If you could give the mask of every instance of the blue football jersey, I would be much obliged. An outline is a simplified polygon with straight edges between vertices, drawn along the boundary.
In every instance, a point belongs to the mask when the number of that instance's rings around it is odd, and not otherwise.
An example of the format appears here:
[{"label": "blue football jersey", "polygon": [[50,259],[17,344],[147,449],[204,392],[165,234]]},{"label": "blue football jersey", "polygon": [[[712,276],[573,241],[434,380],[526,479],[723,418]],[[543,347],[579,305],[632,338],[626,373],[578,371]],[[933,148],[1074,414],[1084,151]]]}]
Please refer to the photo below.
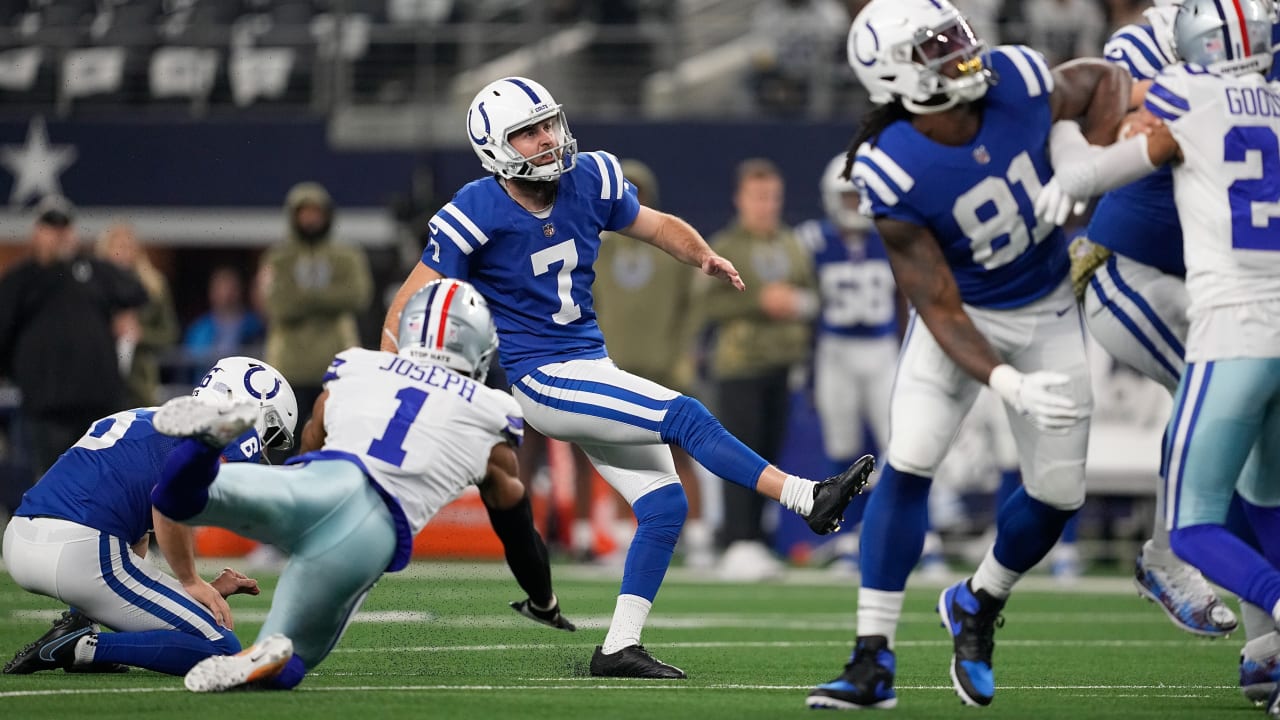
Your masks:
[{"label": "blue football jersey", "polygon": [[862,193],[864,208],[877,218],[896,219],[932,229],[965,301],[969,305],[1001,309],[1024,306],[1052,292],[1067,275],[1068,261],[1061,229],[1034,216],[1033,200],[1052,175],[1046,144],[1052,121],[1050,101],[1054,81],[1041,53],[1023,46],[999,46],[986,59],[999,80],[988,89],[982,101],[982,127],[970,143],[962,146],[941,145],[918,132],[909,121],[900,120],[887,127],[876,141],[865,143],[857,150],[853,178]]},{"label": "blue football jersey", "polygon": [[617,158],[601,151],[578,153],[575,168],[561,176],[554,206],[545,220],[534,215],[513,201],[493,176],[467,183],[429,222],[430,234],[421,262],[446,276],[470,281],[488,301],[499,335],[499,360],[512,383],[547,362],[606,357],[605,342],[596,320],[591,290],[595,275],[593,265],[598,255],[601,232],[623,229],[634,221],[640,209],[634,187],[625,181]]},{"label": "blue football jersey", "polygon": [[[1099,201],[1090,220],[1086,234],[1091,241],[1104,246],[1119,254],[1177,276],[1185,276],[1182,248],[1182,231],[1174,201],[1172,168],[1166,166],[1139,180],[1105,194]],[[1116,31],[1105,45],[1104,54],[1107,60],[1125,67],[1136,81],[1151,80],[1165,67],[1175,62],[1158,44],[1153,28],[1148,25],[1128,25]]]},{"label": "blue football jersey", "polygon": [[[25,493],[15,515],[27,517],[48,516],[71,521],[126,540],[131,544],[137,542],[152,526],[151,490],[158,482],[167,457],[182,439],[161,434],[152,427],[153,408],[143,408],[119,412],[96,421],[83,436],[56,461],[35,486]],[[223,458],[230,461],[257,461],[260,457],[260,446],[256,431],[250,430],[223,452]]]},{"label": "blue football jersey", "polygon": [[865,233],[861,242],[846,242],[834,223],[826,219],[806,221],[796,228],[796,236],[813,253],[822,307],[818,325],[819,332],[852,337],[872,338],[895,334],[897,330],[897,312],[896,289],[886,250],[878,234],[871,232]]}]

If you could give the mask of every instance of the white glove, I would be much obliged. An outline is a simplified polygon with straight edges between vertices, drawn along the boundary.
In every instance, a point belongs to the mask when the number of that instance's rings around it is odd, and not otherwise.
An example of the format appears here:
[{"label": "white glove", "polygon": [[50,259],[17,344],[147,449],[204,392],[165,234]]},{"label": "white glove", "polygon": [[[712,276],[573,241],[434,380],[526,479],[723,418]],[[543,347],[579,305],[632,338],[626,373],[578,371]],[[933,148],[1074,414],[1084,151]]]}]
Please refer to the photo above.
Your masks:
[{"label": "white glove", "polygon": [[1088,205],[1087,201],[1079,201],[1064,192],[1055,175],[1045,184],[1037,195],[1034,202],[1034,211],[1037,217],[1058,226],[1064,225],[1070,214],[1080,215],[1084,213]]},{"label": "white glove", "polygon": [[1062,389],[1070,383],[1070,378],[1064,374],[1046,371],[1040,371],[1024,374],[1007,364],[1002,364],[993,369],[987,383],[1008,405],[1027,418],[1038,428],[1047,432],[1063,432],[1084,418],[1087,414],[1072,399],[1063,393]]}]

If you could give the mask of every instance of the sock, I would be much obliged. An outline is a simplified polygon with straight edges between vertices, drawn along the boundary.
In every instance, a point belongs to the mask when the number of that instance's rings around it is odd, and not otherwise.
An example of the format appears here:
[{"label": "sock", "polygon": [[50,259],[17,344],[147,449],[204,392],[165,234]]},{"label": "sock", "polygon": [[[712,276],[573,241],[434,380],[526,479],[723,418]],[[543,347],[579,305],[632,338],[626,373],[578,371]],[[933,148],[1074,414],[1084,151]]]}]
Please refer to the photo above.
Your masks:
[{"label": "sock", "polygon": [[626,556],[620,592],[624,595],[634,595],[651,603],[656,595],[671,561],[687,511],[687,499],[680,484],[674,483],[659,488],[637,499],[632,506],[638,521],[636,532]]},{"label": "sock", "polygon": [[787,475],[778,501],[785,507],[806,518],[812,510],[814,499],[813,495],[815,484],[811,481],[792,475]]},{"label": "sock", "polygon": [[632,645],[640,644],[640,636],[652,603],[644,598],[627,594],[622,594],[618,596],[610,628],[602,646],[602,654],[612,654]]},{"label": "sock", "polygon": [[681,395],[669,403],[659,429],[661,442],[678,445],[710,472],[730,482],[754,490],[760,475],[768,464],[760,455],[750,449],[726,430],[714,416],[697,400]]},{"label": "sock", "polygon": [[975,593],[979,590],[984,590],[992,596],[998,599],[1006,599],[1011,593],[1012,589],[1023,573],[1009,569],[997,560],[994,545],[987,552],[979,566],[970,580],[970,588]]},{"label": "sock", "polygon": [[1066,523],[1076,511],[1057,509],[1030,496],[1024,487],[1019,487],[1001,508],[997,517],[997,532],[993,556],[1002,567],[1019,574],[1027,572],[1044,558],[1058,540]]},{"label": "sock", "polygon": [[1255,661],[1264,662],[1269,658],[1280,655],[1280,632],[1272,631],[1251,640],[1245,644],[1242,651],[1243,655]]},{"label": "sock", "polygon": [[1245,632],[1246,639],[1250,641],[1276,632],[1276,622],[1267,611],[1240,598],[1241,619]]},{"label": "sock", "polygon": [[97,646],[97,641],[98,633],[89,633],[81,638],[76,644],[74,651],[74,657],[73,664],[79,666],[93,663]]},{"label": "sock", "polygon": [[858,591],[856,622],[858,637],[874,635],[884,635],[888,640],[889,649],[893,649],[896,631],[900,619],[905,593],[901,591],[885,591],[868,588],[864,586]]},{"label": "sock", "polygon": [[266,686],[271,689],[286,690],[296,687],[302,680],[307,672],[305,664],[295,653],[279,674],[267,681]]},{"label": "sock", "polygon": [[556,607],[558,602],[558,599],[554,593],[551,596],[550,600],[545,607],[539,605],[530,599],[529,604],[532,609],[541,612],[547,612]]},{"label": "sock", "polygon": [[1280,572],[1274,568],[1255,550],[1220,525],[1203,524],[1174,529],[1171,533],[1171,545],[1177,557],[1199,569],[1205,577],[1259,607],[1270,610],[1273,617],[1280,623]]},{"label": "sock", "polygon": [[211,447],[198,440],[188,438],[178,442],[166,460],[159,483],[152,489],[151,496],[153,505],[168,517],[178,521],[186,520],[202,512],[208,502],[208,488],[215,479],[220,461],[220,449]]},{"label": "sock", "polygon": [[137,632],[103,633],[98,635],[97,646],[93,658],[93,662],[114,662],[178,676],[185,675],[194,665],[208,657],[233,654],[240,651],[240,644],[231,631],[224,631],[222,639],[218,641],[211,641],[204,637],[179,631],[167,630]]},{"label": "sock", "polygon": [[1161,568],[1168,568],[1180,562],[1176,557],[1171,549],[1167,546],[1168,535],[1166,531],[1165,535],[1166,543],[1163,549],[1159,546],[1154,535],[1152,539],[1145,542],[1142,548],[1143,565],[1153,566]]},{"label": "sock", "polygon": [[860,540],[860,570],[863,587],[886,591],[903,591],[907,578],[919,560],[928,526],[928,496],[931,479],[899,471],[887,463],[867,504]]}]

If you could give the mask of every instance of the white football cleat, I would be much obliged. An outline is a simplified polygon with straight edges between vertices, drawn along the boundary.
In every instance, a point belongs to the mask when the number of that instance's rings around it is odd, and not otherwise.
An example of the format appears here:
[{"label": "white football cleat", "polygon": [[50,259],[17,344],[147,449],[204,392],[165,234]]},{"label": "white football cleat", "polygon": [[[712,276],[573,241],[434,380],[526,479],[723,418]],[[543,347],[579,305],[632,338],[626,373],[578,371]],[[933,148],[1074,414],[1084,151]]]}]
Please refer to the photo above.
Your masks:
[{"label": "white football cleat", "polygon": [[221,449],[255,426],[259,411],[258,405],[250,401],[216,402],[191,396],[181,396],[164,403],[151,419],[156,431],[167,436],[196,438],[211,446]]},{"label": "white football cleat", "polygon": [[274,634],[234,655],[212,656],[196,664],[185,676],[184,685],[190,692],[219,692],[274,677],[282,671],[292,656],[293,648],[291,640],[282,634]]}]

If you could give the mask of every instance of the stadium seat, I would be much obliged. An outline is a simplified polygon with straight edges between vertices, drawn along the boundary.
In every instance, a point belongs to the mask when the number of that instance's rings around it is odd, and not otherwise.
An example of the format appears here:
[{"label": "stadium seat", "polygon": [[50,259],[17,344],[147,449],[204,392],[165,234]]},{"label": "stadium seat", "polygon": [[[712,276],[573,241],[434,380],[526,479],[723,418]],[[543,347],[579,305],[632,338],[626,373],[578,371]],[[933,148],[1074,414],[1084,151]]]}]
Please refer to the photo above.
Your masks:
[{"label": "stadium seat", "polygon": [[210,48],[165,46],[157,49],[151,56],[148,76],[151,96],[157,100],[180,99],[198,103],[207,101],[216,83],[220,51]]}]

